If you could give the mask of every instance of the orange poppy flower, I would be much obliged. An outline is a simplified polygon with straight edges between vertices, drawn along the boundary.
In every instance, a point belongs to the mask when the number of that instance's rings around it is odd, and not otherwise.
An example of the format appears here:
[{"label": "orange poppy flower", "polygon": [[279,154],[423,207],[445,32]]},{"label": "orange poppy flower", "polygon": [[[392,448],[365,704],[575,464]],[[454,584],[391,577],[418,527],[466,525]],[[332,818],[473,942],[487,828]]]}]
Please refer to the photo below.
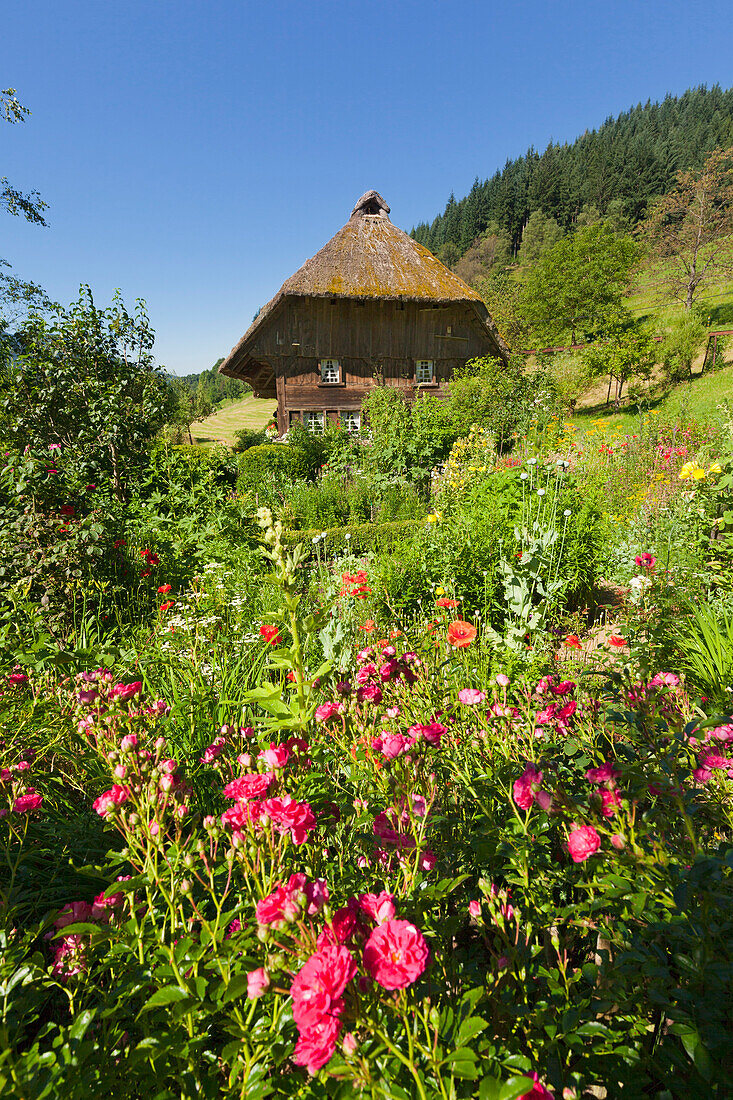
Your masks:
[{"label": "orange poppy flower", "polygon": [[447,631],[447,639],[449,644],[457,648],[464,648],[470,645],[472,641],[476,638],[477,632],[475,627],[471,624],[461,620],[455,620],[449,624]]},{"label": "orange poppy flower", "polygon": [[372,619],[367,619],[364,624],[359,628],[366,633],[372,633],[375,628],[375,621]]},{"label": "orange poppy flower", "polygon": [[566,637],[564,641],[564,644],[566,647],[580,649],[582,648],[579,636],[575,634],[571,634]]},{"label": "orange poppy flower", "polygon": [[458,600],[445,597],[441,597],[436,601],[436,605],[441,608],[450,609],[454,609],[458,606],[459,602]]}]

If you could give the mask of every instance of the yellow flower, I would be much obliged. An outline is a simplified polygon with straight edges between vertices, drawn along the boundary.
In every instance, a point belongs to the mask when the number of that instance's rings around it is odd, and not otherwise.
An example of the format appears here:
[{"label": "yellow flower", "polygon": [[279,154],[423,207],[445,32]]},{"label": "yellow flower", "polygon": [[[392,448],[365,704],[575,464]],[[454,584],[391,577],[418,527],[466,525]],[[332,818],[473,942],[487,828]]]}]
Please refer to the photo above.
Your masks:
[{"label": "yellow flower", "polygon": [[684,464],[681,468],[679,472],[679,479],[687,480],[687,479],[691,478],[693,469],[695,469],[695,463],[689,462]]},{"label": "yellow flower", "polygon": [[709,467],[708,472],[710,474],[718,474],[722,473],[722,468],[718,463],[714,463]]},{"label": "yellow flower", "polygon": [[445,595],[445,589],[441,587],[437,587],[435,590],[435,595],[439,597]]},{"label": "yellow flower", "polygon": [[706,477],[705,470],[700,468],[696,466],[692,471],[691,476],[695,480],[700,480]]}]

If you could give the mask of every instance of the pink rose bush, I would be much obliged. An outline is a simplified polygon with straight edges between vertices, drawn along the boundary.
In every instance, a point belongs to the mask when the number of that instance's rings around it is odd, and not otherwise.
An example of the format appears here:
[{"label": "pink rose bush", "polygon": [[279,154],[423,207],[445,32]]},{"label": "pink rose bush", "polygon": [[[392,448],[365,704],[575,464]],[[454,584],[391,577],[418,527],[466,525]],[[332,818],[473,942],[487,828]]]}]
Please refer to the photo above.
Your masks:
[{"label": "pink rose bush", "polygon": [[[31,852],[44,851],[59,825],[59,805],[83,804],[95,850],[111,852],[101,868],[80,859],[36,904],[40,924],[26,930],[22,901],[10,922],[36,951],[32,981],[43,983],[52,1027],[68,1030],[71,1004],[114,1007],[89,1034],[122,1082],[144,1073],[144,1091],[191,1088],[204,1094],[368,1094],[378,1088],[401,1096],[474,1097],[485,1080],[527,1099],[581,1095],[602,1082],[610,1095],[661,1092],[671,1066],[686,1086],[692,1079],[676,1029],[658,1027],[659,1017],[684,1020],[687,1004],[706,997],[710,976],[701,962],[693,984],[673,960],[690,957],[688,928],[709,930],[711,912],[727,936],[726,812],[733,778],[733,722],[722,711],[707,721],[686,680],[672,671],[638,671],[631,656],[614,684],[574,672],[589,654],[561,643],[569,625],[559,626],[549,667],[541,653],[486,650],[479,619],[470,646],[449,646],[444,637],[407,621],[380,629],[378,610],[363,631],[365,582],[342,595],[358,652],[340,651],[328,667],[312,634],[296,640],[301,591],[288,590],[294,619],[278,613],[278,646],[265,646],[255,625],[252,643],[264,665],[263,688],[234,701],[216,684],[194,716],[183,698],[147,698],[142,672],[93,669],[55,685],[54,721],[69,728],[78,757],[59,780],[55,757],[0,745],[0,824],[19,882]],[[711,1063],[723,1065],[725,1027],[699,1016]],[[723,932],[715,942],[717,1004],[727,1000],[726,950]],[[29,706],[37,677],[4,687],[14,708]],[[652,970],[667,991],[645,1003]],[[640,555],[642,570],[660,580],[657,563]],[[678,919],[682,896],[690,897],[690,920]],[[335,624],[319,611],[324,638]],[[39,1029],[22,1040],[30,1050]]]}]

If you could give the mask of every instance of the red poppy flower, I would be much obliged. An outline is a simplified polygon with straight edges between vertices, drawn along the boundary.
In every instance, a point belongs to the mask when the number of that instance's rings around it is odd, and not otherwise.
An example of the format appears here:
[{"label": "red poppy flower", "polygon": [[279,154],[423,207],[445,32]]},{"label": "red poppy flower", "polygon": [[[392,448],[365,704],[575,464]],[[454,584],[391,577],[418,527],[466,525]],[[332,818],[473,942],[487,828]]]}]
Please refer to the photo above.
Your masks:
[{"label": "red poppy flower", "polygon": [[163,612],[168,611],[174,604],[176,600],[171,600],[163,603],[160,607],[160,611]]},{"label": "red poppy flower", "polygon": [[461,620],[455,620],[449,624],[447,631],[447,639],[449,644],[457,648],[464,648],[470,645],[475,638],[477,633],[476,628],[471,624]]},{"label": "red poppy flower", "polygon": [[623,647],[627,644],[626,640],[622,637],[618,635],[611,635],[609,639],[609,644],[615,647]]},{"label": "red poppy flower", "polygon": [[171,591],[171,584],[166,584],[158,587],[158,594],[165,594]]},{"label": "red poppy flower", "polygon": [[459,602],[458,600],[445,597],[441,597],[436,601],[436,605],[441,608],[450,609],[454,609],[458,607]]},{"label": "red poppy flower", "polygon": [[571,648],[575,648],[579,650],[582,648],[580,640],[577,634],[571,634],[566,637],[564,641],[564,646]]},{"label": "red poppy flower", "polygon": [[260,634],[269,644],[274,645],[278,643],[280,639],[279,635],[279,631],[277,627],[273,625],[262,624],[260,628]]}]

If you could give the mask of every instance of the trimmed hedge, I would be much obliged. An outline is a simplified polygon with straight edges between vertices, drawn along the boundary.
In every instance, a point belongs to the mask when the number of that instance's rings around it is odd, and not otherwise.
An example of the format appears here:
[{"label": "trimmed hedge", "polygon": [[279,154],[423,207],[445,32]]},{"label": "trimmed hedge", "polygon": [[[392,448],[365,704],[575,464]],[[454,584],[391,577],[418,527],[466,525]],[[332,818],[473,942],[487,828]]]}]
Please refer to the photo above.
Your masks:
[{"label": "trimmed hedge", "polygon": [[411,537],[419,520],[409,519],[378,524],[370,523],[349,525],[322,530],[317,528],[300,530],[286,530],[283,535],[283,542],[290,547],[302,542],[306,547],[310,556],[315,556],[318,548],[331,555],[345,552],[362,553],[390,548]]},{"label": "trimmed hedge", "polygon": [[284,443],[259,445],[250,448],[238,456],[239,479],[238,489],[256,489],[260,484],[263,477],[269,474],[291,480],[306,478],[308,471],[306,458],[300,450]]}]

